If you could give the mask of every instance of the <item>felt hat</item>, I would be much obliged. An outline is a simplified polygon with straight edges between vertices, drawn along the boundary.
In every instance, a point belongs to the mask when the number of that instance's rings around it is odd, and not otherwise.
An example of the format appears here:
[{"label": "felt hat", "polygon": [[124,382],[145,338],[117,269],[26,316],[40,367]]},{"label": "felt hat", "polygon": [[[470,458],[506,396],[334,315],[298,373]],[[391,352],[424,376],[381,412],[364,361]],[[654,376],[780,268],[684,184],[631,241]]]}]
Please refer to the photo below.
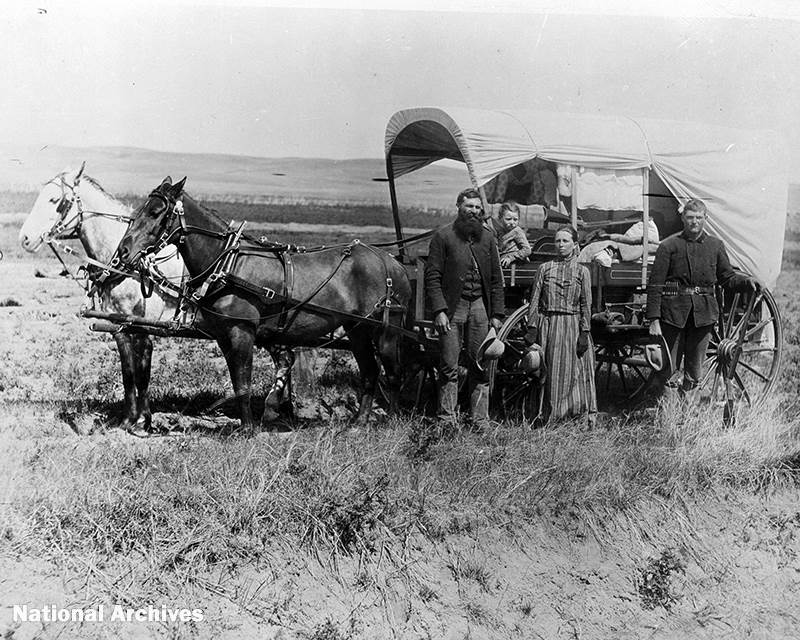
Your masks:
[{"label": "felt hat", "polygon": [[672,371],[671,356],[664,337],[661,335],[656,343],[645,345],[645,358],[649,365],[656,371],[662,371],[666,370],[669,374]]},{"label": "felt hat", "polygon": [[546,370],[544,359],[544,353],[542,347],[536,343],[528,347],[518,365],[519,369],[531,375],[543,378]]},{"label": "felt hat", "polygon": [[498,359],[503,355],[505,348],[505,344],[497,338],[496,330],[491,326],[485,338],[479,347],[476,358],[479,364],[484,361]]}]

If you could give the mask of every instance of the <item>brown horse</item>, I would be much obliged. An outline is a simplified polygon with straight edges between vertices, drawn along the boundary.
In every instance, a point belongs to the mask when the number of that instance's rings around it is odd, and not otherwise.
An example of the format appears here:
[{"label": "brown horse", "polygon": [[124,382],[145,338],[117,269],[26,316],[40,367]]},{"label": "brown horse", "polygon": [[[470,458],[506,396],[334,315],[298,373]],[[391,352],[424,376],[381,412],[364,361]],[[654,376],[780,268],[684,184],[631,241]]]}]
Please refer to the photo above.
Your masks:
[{"label": "brown horse", "polygon": [[291,346],[317,346],[341,326],[347,332],[348,346],[358,363],[363,389],[355,423],[364,425],[370,412],[382,363],[390,388],[399,383],[398,344],[412,287],[404,268],[386,252],[355,241],[347,245],[306,251],[294,251],[284,245],[264,245],[246,236],[183,192],[186,177],[175,185],[168,176],[138,209],[118,248],[118,260],[129,269],[141,265],[147,256],[170,243],[176,244],[191,276],[190,285],[207,321],[206,330],[216,338],[228,365],[244,429],[250,430],[253,425],[250,402],[253,347],[280,344]]}]

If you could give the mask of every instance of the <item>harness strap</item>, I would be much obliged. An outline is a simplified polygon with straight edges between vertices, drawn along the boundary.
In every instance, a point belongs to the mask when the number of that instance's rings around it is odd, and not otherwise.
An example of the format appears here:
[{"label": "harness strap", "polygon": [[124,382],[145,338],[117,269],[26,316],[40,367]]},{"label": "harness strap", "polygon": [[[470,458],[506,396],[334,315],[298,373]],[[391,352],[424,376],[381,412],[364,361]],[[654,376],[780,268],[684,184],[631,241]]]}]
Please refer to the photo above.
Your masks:
[{"label": "harness strap", "polygon": [[377,247],[390,247],[395,246],[400,247],[418,242],[430,237],[440,228],[442,228],[447,225],[442,226],[411,237],[395,241],[379,243],[373,243],[372,246]]},{"label": "harness strap", "polygon": [[[283,328],[284,332],[292,324],[304,307],[316,307],[321,310],[325,308],[310,304],[310,300],[314,298],[333,278],[343,263],[352,253],[352,248],[360,243],[358,239],[354,240],[342,250],[339,261],[329,276],[320,283],[311,294],[307,296],[305,300],[292,307],[293,315],[288,319]],[[340,312],[335,312],[331,315],[338,316]]]},{"label": "harness strap", "polygon": [[390,314],[390,302],[393,298],[393,283],[392,278],[387,276],[386,281],[386,295],[382,305],[383,307],[383,323],[384,329],[389,326]]},{"label": "harness strap", "polygon": [[[246,222],[242,221],[236,231],[232,230],[233,223],[230,224],[227,235],[225,247],[216,262],[213,271],[204,279],[200,285],[191,295],[194,302],[199,303],[207,294],[209,288],[217,282],[225,278],[234,267],[240,239]],[[182,214],[179,219],[183,220]]]},{"label": "harness strap", "polygon": [[[69,272],[66,264],[59,254],[58,250],[87,262],[89,267],[95,267],[96,275],[91,268],[81,267],[86,270],[89,279],[92,283],[92,288],[82,284],[79,278],[70,273],[71,277],[82,286],[89,296],[95,293],[111,273],[141,281],[141,276],[135,272],[128,272],[119,270],[107,264],[86,256],[79,255],[74,249],[54,238],[47,240],[47,244],[65,268]],[[179,298],[183,288],[171,282],[169,278],[162,273],[155,264],[149,263],[147,269],[147,275],[163,293]]]},{"label": "harness strap", "polygon": [[[221,284],[225,283],[240,288],[275,304],[279,304],[289,307],[289,311],[295,311],[295,315],[292,319],[292,323],[299,312],[303,311],[334,318],[350,320],[360,324],[366,323],[418,340],[418,333],[398,326],[390,325],[386,327],[383,322],[375,319],[369,315],[364,316],[344,311],[333,310],[328,307],[320,306],[307,300],[288,299],[274,290],[266,287],[261,287],[234,275],[226,275],[223,281],[217,281]],[[405,309],[400,304],[394,308]],[[289,325],[283,328],[284,332]],[[380,301],[375,307],[380,306]],[[213,290],[210,295],[214,294]]]},{"label": "harness strap", "polygon": [[[288,301],[292,298],[294,283],[294,266],[290,252],[286,252],[280,255],[284,271],[284,288],[283,295]],[[278,330],[285,331],[288,325],[288,304],[282,306],[281,312],[278,321]]]},{"label": "harness strap", "polygon": [[[387,277],[387,295],[375,304],[375,309],[383,308],[384,316],[381,320],[376,320],[369,315],[365,316],[331,309],[311,302],[314,297],[330,282],[346,259],[351,255],[352,247],[361,244],[357,239],[345,247],[335,268],[304,300],[294,298],[285,283],[281,293],[272,288],[260,286],[229,272],[221,271],[201,297],[196,292],[190,295],[192,301],[201,306],[203,301],[221,292],[225,286],[232,286],[252,294],[272,305],[280,305],[279,318],[288,318],[282,325],[279,319],[277,331],[286,332],[301,312],[308,312],[330,317],[375,325],[416,339],[418,334],[404,328],[390,326],[388,314],[391,309],[405,310],[404,306],[396,303],[391,278]],[[363,245],[370,249],[369,245]]]}]

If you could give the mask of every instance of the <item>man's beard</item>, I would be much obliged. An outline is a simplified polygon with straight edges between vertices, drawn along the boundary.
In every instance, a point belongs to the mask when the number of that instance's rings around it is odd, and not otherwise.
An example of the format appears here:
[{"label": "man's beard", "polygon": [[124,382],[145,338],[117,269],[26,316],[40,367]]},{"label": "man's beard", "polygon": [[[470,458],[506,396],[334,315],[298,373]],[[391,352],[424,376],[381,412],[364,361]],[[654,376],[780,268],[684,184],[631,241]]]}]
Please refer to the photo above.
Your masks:
[{"label": "man's beard", "polygon": [[465,240],[480,240],[485,229],[481,220],[470,216],[465,216],[459,215],[454,222],[454,228],[458,236]]}]

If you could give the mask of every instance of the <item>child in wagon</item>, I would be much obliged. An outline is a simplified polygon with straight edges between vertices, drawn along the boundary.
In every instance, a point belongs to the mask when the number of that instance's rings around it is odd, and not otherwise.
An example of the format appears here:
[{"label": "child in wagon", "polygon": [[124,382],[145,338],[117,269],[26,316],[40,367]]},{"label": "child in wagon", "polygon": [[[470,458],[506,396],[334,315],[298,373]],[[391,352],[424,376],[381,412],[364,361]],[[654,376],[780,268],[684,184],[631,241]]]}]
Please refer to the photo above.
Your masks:
[{"label": "child in wagon", "polygon": [[509,201],[502,204],[497,219],[492,222],[497,239],[501,266],[508,267],[513,261],[525,261],[531,253],[531,248],[524,229],[519,226],[520,209],[516,202]]}]

